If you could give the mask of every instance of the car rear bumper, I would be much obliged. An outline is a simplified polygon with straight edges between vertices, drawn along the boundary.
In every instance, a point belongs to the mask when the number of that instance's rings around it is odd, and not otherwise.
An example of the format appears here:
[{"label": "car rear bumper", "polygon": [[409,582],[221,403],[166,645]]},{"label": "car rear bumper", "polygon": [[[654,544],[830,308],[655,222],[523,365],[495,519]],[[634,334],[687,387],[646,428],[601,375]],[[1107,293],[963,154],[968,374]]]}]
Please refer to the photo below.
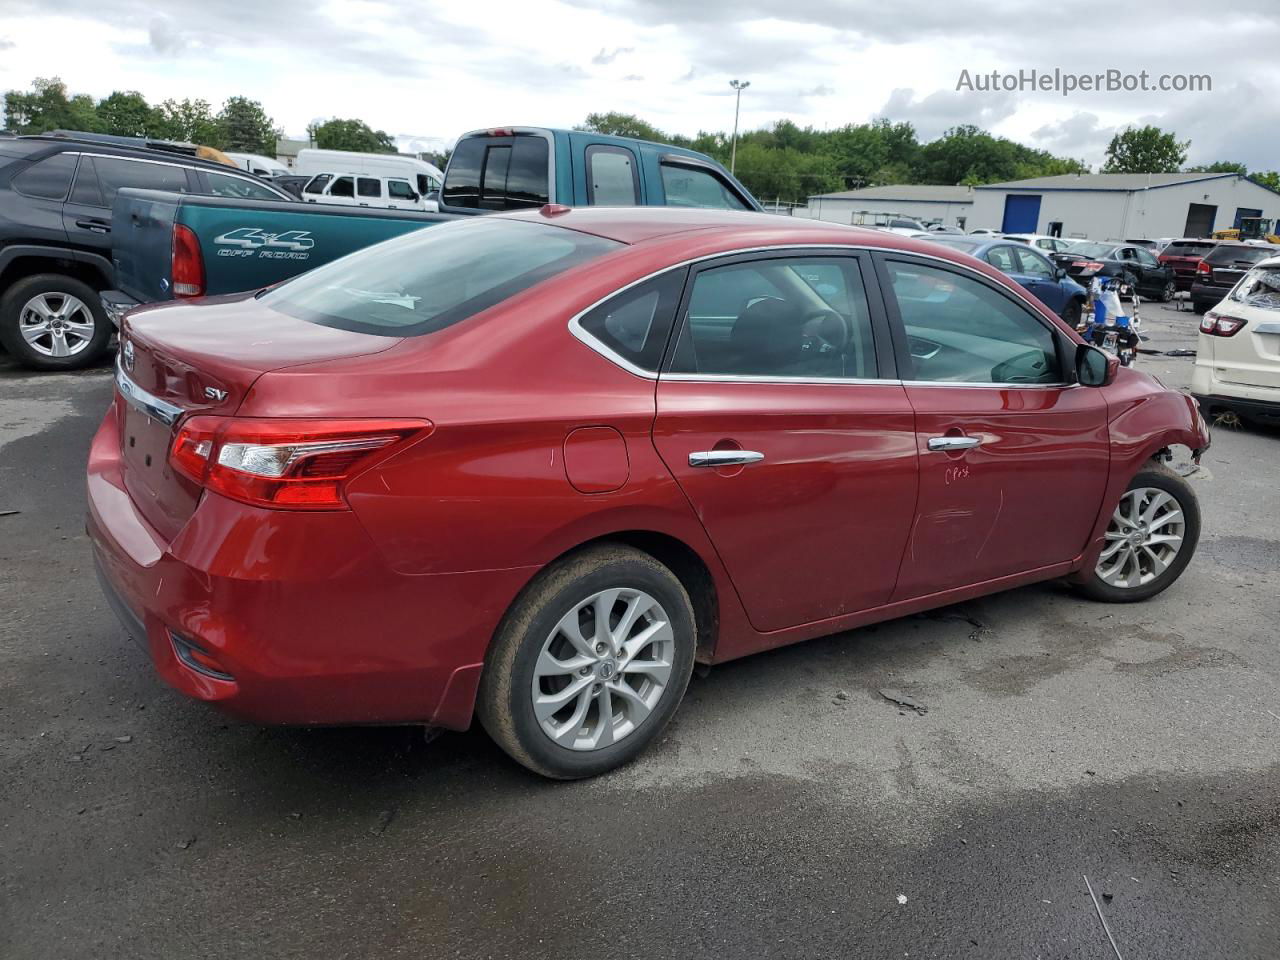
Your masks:
[{"label": "car rear bumper", "polygon": [[1193,283],[1190,289],[1191,300],[1196,304],[1205,304],[1212,306],[1220,302],[1231,290],[1232,286],[1224,286],[1208,285],[1201,283]]},{"label": "car rear bumper", "polygon": [[182,693],[257,723],[321,725],[423,723],[464,730],[469,724],[487,644],[508,604],[533,572],[530,568],[414,576],[392,572],[352,513],[309,514],[257,510],[208,493],[173,541],[166,543],[134,507],[123,481],[117,420],[111,411],[94,439],[89,461],[87,527],[106,597],[128,632],[145,647],[162,679]]},{"label": "car rear bumper", "polygon": [[1208,362],[1197,362],[1193,370],[1190,391],[1206,416],[1223,411],[1231,411],[1258,419],[1280,422],[1280,388],[1242,384],[1220,379]]}]

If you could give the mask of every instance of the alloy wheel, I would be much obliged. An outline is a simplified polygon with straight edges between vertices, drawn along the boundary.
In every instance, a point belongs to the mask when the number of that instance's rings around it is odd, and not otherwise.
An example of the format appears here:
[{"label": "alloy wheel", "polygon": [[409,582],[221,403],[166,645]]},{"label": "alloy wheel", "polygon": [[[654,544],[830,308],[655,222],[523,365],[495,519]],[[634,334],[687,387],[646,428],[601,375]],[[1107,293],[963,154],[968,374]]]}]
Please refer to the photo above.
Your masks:
[{"label": "alloy wheel", "polygon": [[656,708],[669,686],[675,651],[675,638],[668,616],[656,599],[638,589],[617,588],[599,592],[580,602],[561,618],[542,645],[532,675],[532,704],[537,725],[552,742],[571,750],[588,751],[605,748],[632,734]]},{"label": "alloy wheel", "polygon": [[47,292],[31,297],[19,312],[19,331],[26,342],[33,350],[44,356],[58,358],[74,356],[89,347],[96,330],[96,321],[88,305],[69,293]]},{"label": "alloy wheel", "polygon": [[1105,584],[1122,589],[1130,589],[1145,585],[1160,577],[1174,561],[1183,545],[1185,519],[1179,501],[1165,490],[1152,487],[1143,487],[1126,491],[1114,513],[1105,534],[1106,543],[1095,568],[1098,576]]},{"label": "alloy wheel", "polygon": [[1162,292],[1161,301],[1167,303],[1173,301],[1176,295],[1176,288],[1174,282],[1170,281],[1163,287]]}]

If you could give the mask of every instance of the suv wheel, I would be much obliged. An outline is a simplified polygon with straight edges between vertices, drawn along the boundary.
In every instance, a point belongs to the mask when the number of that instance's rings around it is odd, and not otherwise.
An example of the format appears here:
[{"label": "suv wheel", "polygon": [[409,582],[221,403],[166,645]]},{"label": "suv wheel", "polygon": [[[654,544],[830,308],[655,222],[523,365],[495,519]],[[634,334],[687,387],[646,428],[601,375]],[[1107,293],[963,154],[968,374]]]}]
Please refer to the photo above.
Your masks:
[{"label": "suv wheel", "polygon": [[75,278],[59,274],[41,274],[22,279],[12,284],[0,300],[0,342],[15,359],[29,368],[43,370],[67,370],[83,368],[94,362],[106,350],[112,329],[97,293],[87,284]]},{"label": "suv wheel", "polygon": [[1105,533],[1105,543],[1090,578],[1082,584],[1082,591],[1092,599],[1110,602],[1128,602],[1145,600],[1159,593],[1176,581],[1190,561],[1197,545],[1200,529],[1200,514],[1196,496],[1187,481],[1162,464],[1153,462],[1135,476],[1117,505]]},{"label": "suv wheel", "polygon": [[645,552],[619,545],[600,545],[571,556],[544,570],[513,604],[496,635],[486,661],[476,708],[483,727],[502,749],[527,768],[550,778],[573,779],[596,775],[633,760],[662,731],[682,700],[692,671],[695,646],[695,623],[689,596],[671,571]]},{"label": "suv wheel", "polygon": [[1162,302],[1167,303],[1171,302],[1175,299],[1176,293],[1176,286],[1174,281],[1167,281],[1162,289],[1160,298]]}]

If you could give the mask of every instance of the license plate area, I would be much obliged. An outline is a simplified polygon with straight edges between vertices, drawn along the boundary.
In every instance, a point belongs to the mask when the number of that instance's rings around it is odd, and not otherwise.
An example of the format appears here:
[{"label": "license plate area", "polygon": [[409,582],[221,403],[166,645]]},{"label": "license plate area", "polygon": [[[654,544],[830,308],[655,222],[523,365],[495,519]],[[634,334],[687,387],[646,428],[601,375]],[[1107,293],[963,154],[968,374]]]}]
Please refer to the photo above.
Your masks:
[{"label": "license plate area", "polygon": [[168,449],[173,434],[170,426],[152,418],[132,405],[126,404],[122,436],[123,455],[128,470],[141,478],[152,477],[167,478],[169,474]]}]

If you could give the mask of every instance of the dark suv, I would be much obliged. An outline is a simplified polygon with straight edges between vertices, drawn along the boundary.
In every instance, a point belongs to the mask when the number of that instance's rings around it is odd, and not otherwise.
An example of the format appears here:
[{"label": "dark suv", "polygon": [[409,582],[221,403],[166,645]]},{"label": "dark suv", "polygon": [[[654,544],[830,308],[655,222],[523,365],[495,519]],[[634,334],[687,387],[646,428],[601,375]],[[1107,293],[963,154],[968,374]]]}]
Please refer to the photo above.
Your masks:
[{"label": "dark suv", "polygon": [[1236,243],[1220,243],[1198,263],[1190,291],[1190,296],[1196,313],[1202,314],[1225,298],[1242,276],[1258,262],[1277,255],[1278,249],[1275,245],[1256,245]]},{"label": "dark suv", "polygon": [[262,199],[293,199],[275,187],[226,165],[200,159],[176,149],[158,149],[83,138],[37,136],[0,139],[0,343],[19,362],[34,369],[63,370],[87,366],[106,350],[113,330],[97,293],[114,285],[111,252],[112,204],[118,188],[139,187],[187,193]]}]

